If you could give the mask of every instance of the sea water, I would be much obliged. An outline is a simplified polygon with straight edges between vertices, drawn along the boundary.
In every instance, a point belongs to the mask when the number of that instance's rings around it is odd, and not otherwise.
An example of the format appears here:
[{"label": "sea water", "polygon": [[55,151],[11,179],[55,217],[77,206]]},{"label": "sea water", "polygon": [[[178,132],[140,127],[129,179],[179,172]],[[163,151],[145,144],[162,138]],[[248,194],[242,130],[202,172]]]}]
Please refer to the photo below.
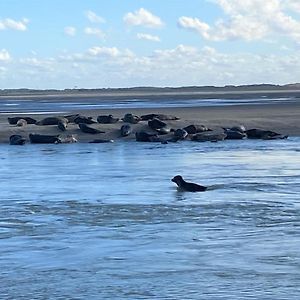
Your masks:
[{"label": "sea water", "polygon": [[[0,146],[0,299],[233,299],[300,299],[300,138],[291,138],[287,140],[265,141],[247,140],[216,143],[183,142],[165,145],[153,143],[119,142],[108,144],[92,144]],[[187,180],[209,186],[209,191],[202,193],[179,192],[171,181],[172,177],[180,174]]]}]

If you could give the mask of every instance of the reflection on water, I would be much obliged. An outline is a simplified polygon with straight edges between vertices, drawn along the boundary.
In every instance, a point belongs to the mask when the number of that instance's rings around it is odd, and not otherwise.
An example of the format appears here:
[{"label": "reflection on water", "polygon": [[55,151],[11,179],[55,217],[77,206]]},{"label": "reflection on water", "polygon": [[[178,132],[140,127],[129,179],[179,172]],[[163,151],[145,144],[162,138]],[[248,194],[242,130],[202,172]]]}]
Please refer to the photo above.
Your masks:
[{"label": "reflection on water", "polygon": [[[221,144],[207,143],[184,143],[166,145],[135,143],[56,145],[28,145],[21,147],[1,145],[0,158],[1,165],[0,180],[1,197],[0,204],[0,299],[247,299],[299,299],[300,269],[300,207],[299,203],[300,183],[300,138],[281,141],[227,141]],[[179,193],[170,179],[178,173],[188,180],[210,186],[206,193]]]}]

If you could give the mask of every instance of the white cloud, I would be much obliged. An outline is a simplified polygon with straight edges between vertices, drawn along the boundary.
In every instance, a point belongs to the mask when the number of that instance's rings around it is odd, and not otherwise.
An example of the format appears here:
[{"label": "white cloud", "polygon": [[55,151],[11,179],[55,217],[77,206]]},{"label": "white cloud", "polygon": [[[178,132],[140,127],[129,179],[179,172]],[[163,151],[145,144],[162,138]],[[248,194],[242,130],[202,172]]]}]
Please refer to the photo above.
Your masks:
[{"label": "white cloud", "polygon": [[149,41],[160,42],[160,38],[157,36],[149,34],[142,33],[138,33],[137,36],[138,39],[147,40]]},{"label": "white cloud", "polygon": [[105,23],[106,21],[105,19],[99,16],[94,12],[90,10],[88,11],[86,11],[85,14],[88,19],[91,23]]},{"label": "white cloud", "polygon": [[154,15],[150,12],[144,8],[140,8],[140,9],[134,12],[130,12],[125,15],[123,19],[126,24],[132,26],[143,26],[153,28],[158,28],[163,26],[163,22],[162,21],[159,17]]},{"label": "white cloud", "polygon": [[69,36],[73,36],[72,37],[76,35],[76,28],[71,26],[68,26],[64,28],[64,33]]},{"label": "white cloud", "polygon": [[212,25],[204,22],[197,18],[183,16],[178,19],[178,25],[183,28],[197,32],[205,39],[215,41],[241,39],[249,41],[262,39],[271,36],[276,36],[279,34],[288,36],[300,43],[300,22],[289,13],[288,8],[300,9],[299,2],[291,0],[270,0],[266,1],[256,0],[213,0],[225,13],[225,19],[221,18],[216,20]]},{"label": "white cloud", "polygon": [[90,27],[86,27],[84,30],[85,34],[90,35],[95,35],[97,37],[102,39],[105,38],[105,34],[101,29],[97,28]]},{"label": "white cloud", "polygon": [[88,53],[93,56],[104,56],[115,57],[121,54],[120,50],[118,48],[114,47],[96,47],[96,46],[89,49],[88,48]]},{"label": "white cloud", "polygon": [[0,49],[0,62],[6,62],[10,60],[11,58],[10,54],[9,53],[6,49],[2,49],[1,51]]},{"label": "white cloud", "polygon": [[25,18],[20,21],[17,21],[9,18],[5,18],[7,19],[0,20],[0,30],[8,30],[8,29],[20,31],[26,31],[27,29],[27,25],[29,22],[29,20]]}]

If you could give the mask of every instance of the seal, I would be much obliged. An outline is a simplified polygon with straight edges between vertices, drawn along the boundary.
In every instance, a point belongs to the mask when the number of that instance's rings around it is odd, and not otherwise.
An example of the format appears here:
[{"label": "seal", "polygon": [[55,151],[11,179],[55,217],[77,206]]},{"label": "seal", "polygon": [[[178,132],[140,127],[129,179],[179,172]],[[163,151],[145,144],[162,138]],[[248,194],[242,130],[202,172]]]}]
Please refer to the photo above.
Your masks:
[{"label": "seal", "polygon": [[204,125],[190,125],[183,128],[188,134],[193,134],[200,133],[208,131],[212,131],[212,130],[208,128]]},{"label": "seal", "polygon": [[161,120],[177,120],[181,119],[177,117],[172,115],[156,114],[145,114],[147,115],[143,115],[139,118],[141,118],[141,120],[146,121],[151,120],[155,118]]},{"label": "seal", "polygon": [[69,123],[68,122],[68,120],[66,118],[62,117],[49,117],[45,118],[37,122],[36,121],[36,125],[57,125],[61,122]]},{"label": "seal", "polygon": [[141,142],[161,142],[161,140],[158,136],[157,134],[151,134],[144,131],[140,131],[135,133],[136,141]]},{"label": "seal", "polygon": [[22,119],[26,120],[27,124],[35,124],[37,121],[34,119],[30,117],[8,117],[8,120],[9,124],[14,125],[16,125],[19,120]]},{"label": "seal", "polygon": [[74,121],[74,123],[78,124],[82,123],[83,124],[93,124],[98,123],[91,117],[86,117],[82,115],[79,115],[73,119]]},{"label": "seal", "polygon": [[141,118],[130,113],[128,113],[121,119],[125,122],[132,124],[137,124],[141,119]]},{"label": "seal", "polygon": [[178,175],[171,179],[171,181],[177,184],[178,188],[179,189],[183,191],[194,192],[203,192],[207,190],[207,187],[198,184],[187,182],[181,177],[183,176]]},{"label": "seal", "polygon": [[176,141],[180,140],[184,140],[188,135],[187,131],[183,129],[176,129],[174,132],[174,139],[178,140]]},{"label": "seal", "polygon": [[148,121],[148,125],[151,129],[156,130],[161,129],[167,126],[167,124],[159,119],[155,118],[152,119]]},{"label": "seal", "polygon": [[76,135],[71,134],[69,135],[65,136],[67,137],[60,138],[61,143],[77,143],[78,141],[75,136]]},{"label": "seal", "polygon": [[198,133],[193,135],[191,139],[193,141],[204,142],[209,141],[213,142],[222,141],[226,138],[226,134],[224,133],[210,133],[204,132],[202,133]]},{"label": "seal", "polygon": [[26,141],[27,140],[20,135],[11,135],[9,139],[10,145],[24,145]]},{"label": "seal", "polygon": [[34,134],[30,133],[29,136],[30,142],[33,144],[54,144],[61,143],[61,141],[59,137],[59,135],[50,135]]},{"label": "seal", "polygon": [[250,139],[263,139],[267,140],[278,139],[285,139],[289,137],[287,135],[283,135],[279,133],[273,131],[258,129],[249,129],[251,130],[246,130],[247,137]]},{"label": "seal", "polygon": [[67,129],[67,124],[69,123],[64,120],[60,120],[62,121],[59,121],[57,127],[58,125],[58,129],[62,131],[66,131]]},{"label": "seal", "polygon": [[115,141],[113,140],[100,139],[96,139],[89,142],[90,143],[112,143]]},{"label": "seal", "polygon": [[123,137],[130,135],[132,131],[131,126],[127,124],[123,125],[122,125],[120,130],[122,138]]},{"label": "seal", "polygon": [[83,123],[79,123],[78,125],[80,129],[82,132],[92,134],[104,133],[106,132],[93,128],[88,126],[87,124]]},{"label": "seal", "polygon": [[231,140],[235,140],[247,138],[247,134],[246,133],[239,130],[234,130],[238,128],[233,127],[231,128],[223,128],[225,135],[226,133],[226,137],[225,139]]},{"label": "seal", "polygon": [[119,118],[115,118],[111,115],[101,115],[97,117],[97,122],[103,124],[110,124],[117,123],[119,120]]},{"label": "seal", "polygon": [[24,119],[19,119],[16,124],[16,126],[21,127],[23,127],[27,125],[27,121]]}]

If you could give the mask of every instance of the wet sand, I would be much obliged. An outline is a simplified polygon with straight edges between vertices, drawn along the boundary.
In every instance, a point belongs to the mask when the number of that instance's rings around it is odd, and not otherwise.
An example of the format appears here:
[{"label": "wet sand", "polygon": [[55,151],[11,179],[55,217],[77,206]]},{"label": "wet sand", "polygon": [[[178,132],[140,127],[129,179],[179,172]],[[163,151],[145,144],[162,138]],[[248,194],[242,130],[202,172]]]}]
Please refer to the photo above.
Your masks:
[{"label": "wet sand", "polygon": [[[180,118],[180,120],[166,122],[170,127],[175,129],[184,127],[191,124],[202,124],[219,131],[224,127],[228,127],[236,125],[244,125],[247,129],[256,128],[275,131],[285,135],[294,136],[300,136],[300,101],[294,103],[282,104],[252,105],[241,105],[206,107],[168,108],[107,109],[78,111],[78,110],[70,111],[66,114],[79,113],[85,116],[92,116],[96,121],[97,115],[102,115],[111,114],[115,117],[121,118],[127,113],[131,113],[139,116],[144,114],[155,113],[174,115]],[[69,124],[67,131],[61,132],[56,125],[48,126],[27,125],[23,127],[18,127],[8,124],[7,116],[20,116],[17,114],[0,115],[0,143],[8,143],[9,137],[13,134],[19,134],[27,138],[30,133],[34,133],[65,136],[69,134],[75,135],[79,142],[88,142],[94,139],[112,139],[116,141],[126,141],[135,139],[134,133],[125,138],[120,136],[120,128],[124,123],[121,119],[118,123],[112,124],[93,124],[92,127],[105,131],[105,134],[88,134],[81,132],[77,124]],[[137,131],[144,130],[151,132],[145,120],[135,125],[132,125],[133,133]],[[30,113],[22,116],[30,116],[38,120],[40,120],[48,116],[59,115],[54,113],[48,115],[42,114],[37,114],[31,115]]]}]

